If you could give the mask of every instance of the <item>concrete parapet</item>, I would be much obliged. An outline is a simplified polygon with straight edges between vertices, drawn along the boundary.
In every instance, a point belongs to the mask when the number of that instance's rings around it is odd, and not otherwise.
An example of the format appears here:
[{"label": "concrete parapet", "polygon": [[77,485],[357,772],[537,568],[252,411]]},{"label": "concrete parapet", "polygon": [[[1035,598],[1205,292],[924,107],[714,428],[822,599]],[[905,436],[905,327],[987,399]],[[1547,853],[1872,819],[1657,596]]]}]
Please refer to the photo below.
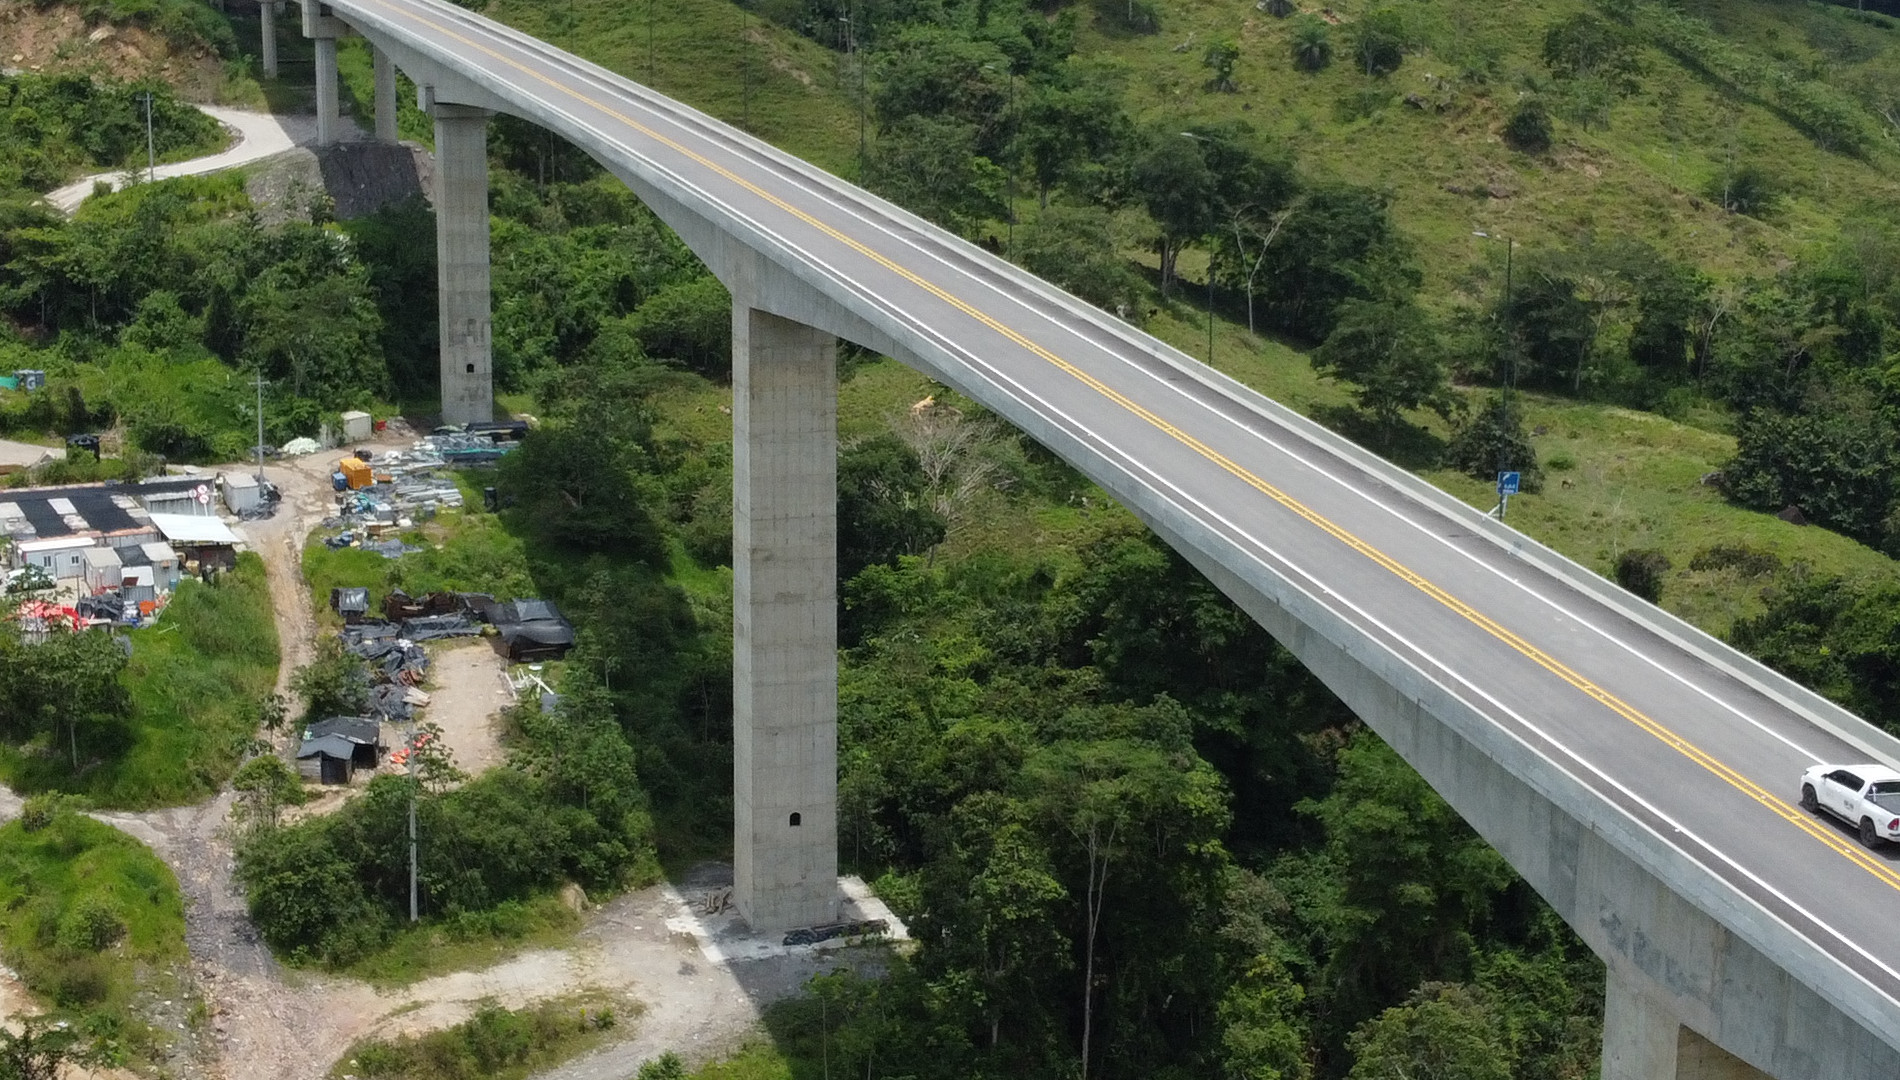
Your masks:
[{"label": "concrete parapet", "polygon": [[456,424],[493,420],[490,245],[486,144],[487,110],[435,101],[433,109],[436,147],[435,195],[438,253],[441,405],[444,423]]},{"label": "concrete parapet", "polygon": [[836,340],[827,333],[763,312],[738,298],[734,306],[733,420],[734,424],[734,903],[753,930],[771,930],[831,923],[837,918],[836,729],[837,691],[836,622]]}]

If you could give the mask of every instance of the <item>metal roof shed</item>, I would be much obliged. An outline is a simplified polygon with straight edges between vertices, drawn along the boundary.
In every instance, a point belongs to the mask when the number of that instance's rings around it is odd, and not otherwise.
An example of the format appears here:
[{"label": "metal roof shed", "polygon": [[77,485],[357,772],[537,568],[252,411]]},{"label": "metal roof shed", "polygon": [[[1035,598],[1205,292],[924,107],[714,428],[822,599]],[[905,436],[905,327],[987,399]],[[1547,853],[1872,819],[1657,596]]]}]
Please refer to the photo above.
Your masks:
[{"label": "metal roof shed", "polygon": [[119,587],[122,583],[123,562],[117,551],[109,547],[97,546],[84,549],[81,553],[84,585],[89,594]]}]

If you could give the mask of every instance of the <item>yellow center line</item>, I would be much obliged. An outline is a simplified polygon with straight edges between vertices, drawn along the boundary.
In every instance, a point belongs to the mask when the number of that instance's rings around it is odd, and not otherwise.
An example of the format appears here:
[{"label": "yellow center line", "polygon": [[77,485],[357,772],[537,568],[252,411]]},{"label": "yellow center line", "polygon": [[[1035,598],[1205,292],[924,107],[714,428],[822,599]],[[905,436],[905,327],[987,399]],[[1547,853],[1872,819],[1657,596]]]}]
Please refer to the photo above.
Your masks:
[{"label": "yellow center line", "polygon": [[1841,837],[1838,831],[1777,796],[1455,596],[1147,408],[985,312],[860,241],[633,118],[444,25],[378,0],[361,0],[424,25],[618,121],[754,195],[974,319],[1170,437],[1399,578],[1811,836],[1849,859],[1889,886],[1900,891],[1900,873],[1866,849]]}]

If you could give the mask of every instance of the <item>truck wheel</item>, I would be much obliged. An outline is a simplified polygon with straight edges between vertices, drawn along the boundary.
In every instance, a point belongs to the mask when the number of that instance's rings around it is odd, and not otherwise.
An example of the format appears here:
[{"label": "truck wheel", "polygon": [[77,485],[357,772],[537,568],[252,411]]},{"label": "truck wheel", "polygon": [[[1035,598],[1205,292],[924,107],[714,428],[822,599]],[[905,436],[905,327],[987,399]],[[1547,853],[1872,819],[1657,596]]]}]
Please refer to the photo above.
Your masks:
[{"label": "truck wheel", "polygon": [[1813,812],[1818,809],[1818,800],[1812,785],[1803,784],[1799,804],[1806,811]]},{"label": "truck wheel", "polygon": [[1873,848],[1878,846],[1880,839],[1872,820],[1868,818],[1863,818],[1860,823],[1859,830],[1860,839],[1865,846]]}]

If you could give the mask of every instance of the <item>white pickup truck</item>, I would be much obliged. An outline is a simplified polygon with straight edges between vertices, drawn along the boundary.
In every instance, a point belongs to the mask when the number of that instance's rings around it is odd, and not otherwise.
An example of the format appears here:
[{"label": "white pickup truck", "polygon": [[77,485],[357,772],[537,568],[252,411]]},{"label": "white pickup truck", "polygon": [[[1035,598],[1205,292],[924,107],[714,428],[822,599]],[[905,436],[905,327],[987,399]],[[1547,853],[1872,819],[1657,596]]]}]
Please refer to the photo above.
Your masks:
[{"label": "white pickup truck", "polygon": [[1803,774],[1800,803],[1807,811],[1823,810],[1858,828],[1861,841],[1869,847],[1876,847],[1883,841],[1900,840],[1900,771],[1878,764],[1857,765],[1820,765],[1810,768]]}]

